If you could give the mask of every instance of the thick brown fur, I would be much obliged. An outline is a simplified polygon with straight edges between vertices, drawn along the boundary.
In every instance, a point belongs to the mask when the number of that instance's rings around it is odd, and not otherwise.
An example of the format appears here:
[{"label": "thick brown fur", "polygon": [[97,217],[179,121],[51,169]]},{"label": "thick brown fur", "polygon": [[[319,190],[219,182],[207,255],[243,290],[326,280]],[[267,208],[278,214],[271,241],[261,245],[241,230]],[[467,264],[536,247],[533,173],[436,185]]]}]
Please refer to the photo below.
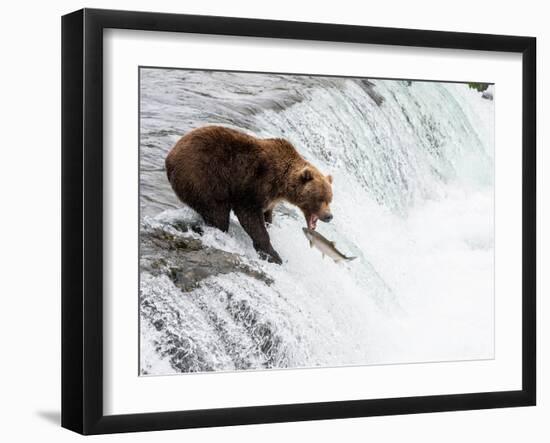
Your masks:
[{"label": "thick brown fur", "polygon": [[272,222],[272,211],[277,202],[285,200],[299,207],[302,211],[309,226],[311,219],[315,223],[317,219],[328,221],[332,218],[329,205],[332,199],[332,177],[324,175],[300,155],[291,143],[281,138],[260,139],[233,129],[217,126],[207,126],[191,131],[180,139],[166,157],[166,168],[168,179],[179,199],[198,212],[209,225],[228,231],[230,211],[234,211],[241,224],[253,241],[254,247],[271,261],[282,263],[279,255],[272,247],[265,224]]}]

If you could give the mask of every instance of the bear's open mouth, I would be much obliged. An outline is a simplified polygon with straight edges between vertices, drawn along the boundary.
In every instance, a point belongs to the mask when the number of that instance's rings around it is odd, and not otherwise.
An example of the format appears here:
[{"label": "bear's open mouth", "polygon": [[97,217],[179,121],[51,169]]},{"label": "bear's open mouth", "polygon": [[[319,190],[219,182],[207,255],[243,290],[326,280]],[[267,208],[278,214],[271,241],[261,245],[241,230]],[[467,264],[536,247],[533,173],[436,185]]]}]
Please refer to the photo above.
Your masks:
[{"label": "bear's open mouth", "polygon": [[309,229],[311,230],[315,230],[318,218],[318,216],[314,214],[313,214],[306,218],[308,230]]}]

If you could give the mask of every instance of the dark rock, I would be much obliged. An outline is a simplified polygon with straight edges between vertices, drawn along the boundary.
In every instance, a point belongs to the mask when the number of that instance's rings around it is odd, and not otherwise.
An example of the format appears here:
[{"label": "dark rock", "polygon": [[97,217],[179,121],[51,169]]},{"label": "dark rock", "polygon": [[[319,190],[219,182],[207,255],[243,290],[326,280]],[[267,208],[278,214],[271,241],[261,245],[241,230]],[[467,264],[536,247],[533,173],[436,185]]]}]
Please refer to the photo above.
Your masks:
[{"label": "dark rock", "polygon": [[375,103],[379,106],[381,106],[384,101],[385,100],[383,96],[375,90],[375,84],[369,80],[367,79],[361,79],[357,81],[359,85]]},{"label": "dark rock", "polygon": [[153,326],[158,330],[160,331],[163,327],[164,325],[164,321],[160,319],[157,320],[153,322]]},{"label": "dark rock", "polygon": [[211,276],[235,272],[242,273],[268,284],[274,283],[265,273],[245,263],[240,255],[203,245],[201,240],[192,234],[192,230],[196,232],[195,228],[180,221],[171,225],[175,232],[165,227],[147,228],[141,231],[140,242],[140,264],[141,270],[156,276],[167,275],[182,291],[186,292],[196,288],[201,281]]}]

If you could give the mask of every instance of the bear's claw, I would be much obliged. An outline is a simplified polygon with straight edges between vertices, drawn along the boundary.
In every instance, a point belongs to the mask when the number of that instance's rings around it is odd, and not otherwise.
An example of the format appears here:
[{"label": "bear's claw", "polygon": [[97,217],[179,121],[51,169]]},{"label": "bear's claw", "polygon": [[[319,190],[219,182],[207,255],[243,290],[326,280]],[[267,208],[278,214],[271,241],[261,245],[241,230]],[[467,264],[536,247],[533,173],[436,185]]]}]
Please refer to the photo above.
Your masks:
[{"label": "bear's claw", "polygon": [[262,251],[258,251],[259,256],[263,259],[268,261],[268,262],[277,264],[281,265],[282,264],[282,260],[277,252],[275,251],[270,252],[270,253]]}]

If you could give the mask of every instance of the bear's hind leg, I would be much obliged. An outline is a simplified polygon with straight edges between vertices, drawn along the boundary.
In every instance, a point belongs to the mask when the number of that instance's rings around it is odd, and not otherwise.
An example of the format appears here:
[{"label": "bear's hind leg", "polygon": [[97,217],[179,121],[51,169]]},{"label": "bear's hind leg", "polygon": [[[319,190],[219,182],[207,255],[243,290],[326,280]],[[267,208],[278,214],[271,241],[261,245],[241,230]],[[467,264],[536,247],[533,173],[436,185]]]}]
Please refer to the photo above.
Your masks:
[{"label": "bear's hind leg", "polygon": [[278,253],[275,251],[270,242],[269,235],[265,225],[264,214],[261,209],[244,208],[234,208],[234,211],[241,225],[253,241],[254,248],[258,251],[261,256],[271,262],[281,264],[282,261]]},{"label": "bear's hind leg", "polygon": [[230,213],[230,205],[226,204],[219,204],[219,203],[214,206],[210,207],[193,207],[193,209],[201,215],[207,225],[215,227],[219,229],[224,232],[227,232],[229,227]]}]

